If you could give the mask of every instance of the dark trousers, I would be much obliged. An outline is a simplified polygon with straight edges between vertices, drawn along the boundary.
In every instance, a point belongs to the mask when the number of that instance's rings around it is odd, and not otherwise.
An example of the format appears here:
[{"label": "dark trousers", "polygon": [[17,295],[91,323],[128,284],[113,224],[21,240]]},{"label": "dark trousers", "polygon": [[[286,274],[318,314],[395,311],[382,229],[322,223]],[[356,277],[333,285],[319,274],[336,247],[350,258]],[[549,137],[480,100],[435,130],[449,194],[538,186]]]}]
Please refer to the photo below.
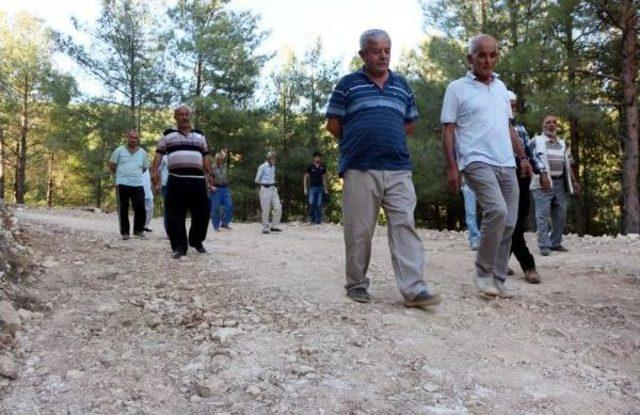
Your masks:
[{"label": "dark trousers", "polygon": [[116,192],[119,215],[120,229],[120,233],[123,235],[129,235],[130,231],[130,224],[128,216],[129,206],[130,200],[134,213],[134,233],[141,233],[143,232],[146,219],[146,212],[144,202],[144,189],[141,185],[136,187],[124,185],[116,185]]},{"label": "dark trousers", "polygon": [[518,208],[518,217],[512,237],[511,251],[515,256],[519,263],[523,271],[535,269],[535,261],[526,244],[524,236],[525,228],[530,208],[530,195],[529,186],[531,181],[531,177],[522,177],[518,176],[518,181],[520,192]]},{"label": "dark trousers", "polygon": [[[171,245],[172,251],[186,253],[188,246],[199,247],[206,238],[209,218],[209,199],[207,195],[205,178],[197,178],[178,177],[170,175],[167,183],[166,206],[167,230]],[[191,217],[191,224],[188,237],[185,224],[187,211]]]}]

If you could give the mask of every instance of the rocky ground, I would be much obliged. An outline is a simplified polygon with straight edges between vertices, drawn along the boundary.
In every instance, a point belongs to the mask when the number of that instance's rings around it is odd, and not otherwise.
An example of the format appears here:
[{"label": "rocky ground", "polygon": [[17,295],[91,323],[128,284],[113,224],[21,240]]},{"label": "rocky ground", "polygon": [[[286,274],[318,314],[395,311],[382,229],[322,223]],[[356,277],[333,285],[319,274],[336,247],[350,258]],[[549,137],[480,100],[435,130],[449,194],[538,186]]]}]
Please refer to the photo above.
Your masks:
[{"label": "rocky ground", "polygon": [[205,245],[211,254],[199,255],[192,251],[183,260],[172,259],[158,219],[153,224],[155,231],[145,240],[119,240],[115,215],[96,212],[18,210],[19,224],[39,266],[26,281],[30,301],[10,300],[20,318],[2,359],[15,366],[16,375],[0,379],[1,414],[562,414],[640,414],[640,240],[637,236],[592,238],[569,235],[564,242],[571,252],[536,258],[544,283],[529,286],[513,260],[516,275],[509,281],[517,296],[509,300],[487,300],[478,296],[472,282],[473,256],[462,233],[420,230],[428,257],[428,280],[432,289],[443,294],[446,300],[435,310],[404,309],[392,273],[385,230],[376,231],[370,276],[374,303],[354,304],[344,296],[342,231],[338,225],[285,225],[282,234],[260,235],[258,224],[235,224],[232,231],[210,233]]}]

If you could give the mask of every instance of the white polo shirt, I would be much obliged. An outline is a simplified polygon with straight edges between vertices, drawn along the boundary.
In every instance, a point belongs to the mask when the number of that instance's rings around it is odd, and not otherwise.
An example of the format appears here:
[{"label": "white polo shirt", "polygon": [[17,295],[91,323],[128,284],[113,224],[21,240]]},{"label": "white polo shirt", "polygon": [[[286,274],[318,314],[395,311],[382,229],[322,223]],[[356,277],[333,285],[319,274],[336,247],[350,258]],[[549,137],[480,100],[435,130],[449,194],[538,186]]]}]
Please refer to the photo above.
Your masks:
[{"label": "white polo shirt", "polygon": [[509,123],[513,115],[511,109],[510,101],[505,84],[498,79],[498,74],[492,74],[492,81],[490,85],[477,81],[475,75],[468,71],[465,76],[450,83],[445,94],[441,116],[441,123],[455,123],[456,152],[459,171],[472,162],[482,162],[493,166],[510,167],[516,167],[509,129]]}]

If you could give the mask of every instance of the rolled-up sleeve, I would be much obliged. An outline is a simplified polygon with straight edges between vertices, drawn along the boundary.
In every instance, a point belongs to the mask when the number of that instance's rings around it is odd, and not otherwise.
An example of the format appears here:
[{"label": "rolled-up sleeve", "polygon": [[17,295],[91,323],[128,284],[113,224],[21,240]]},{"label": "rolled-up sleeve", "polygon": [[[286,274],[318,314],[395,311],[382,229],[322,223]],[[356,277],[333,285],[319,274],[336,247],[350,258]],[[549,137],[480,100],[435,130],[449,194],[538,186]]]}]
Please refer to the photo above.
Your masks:
[{"label": "rolled-up sleeve", "polygon": [[345,118],[346,114],[347,93],[344,87],[344,78],[338,82],[338,83],[334,89],[330,98],[328,106],[325,114],[326,118],[336,118],[341,120]]},{"label": "rolled-up sleeve", "polygon": [[449,84],[445,93],[442,107],[441,116],[441,124],[450,123],[455,123],[458,118],[458,110],[459,102],[455,88],[453,84]]}]

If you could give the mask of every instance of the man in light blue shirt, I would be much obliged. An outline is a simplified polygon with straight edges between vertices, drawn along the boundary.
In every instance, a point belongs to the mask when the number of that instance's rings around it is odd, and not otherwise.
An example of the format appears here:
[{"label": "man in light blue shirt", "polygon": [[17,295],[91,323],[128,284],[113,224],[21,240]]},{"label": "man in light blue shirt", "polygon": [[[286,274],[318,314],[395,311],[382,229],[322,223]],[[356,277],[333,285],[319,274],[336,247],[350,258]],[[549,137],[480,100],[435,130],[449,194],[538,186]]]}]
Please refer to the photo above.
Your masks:
[{"label": "man in light blue shirt", "polygon": [[516,223],[519,192],[516,174],[514,152],[520,161],[520,170],[523,175],[531,175],[531,168],[526,153],[510,122],[513,117],[506,86],[493,71],[500,57],[496,40],[490,36],[482,34],[471,39],[467,59],[473,68],[465,76],[450,83],[445,94],[441,117],[448,183],[451,190],[457,193],[460,189],[460,171],[464,176],[465,181],[475,194],[483,212],[481,227],[481,236],[477,253],[475,284],[484,295],[512,297],[505,285],[513,230]]},{"label": "man in light blue shirt", "polygon": [[116,192],[119,214],[121,239],[129,239],[130,225],[128,215],[130,201],[134,211],[134,236],[142,238],[146,219],[145,204],[145,197],[142,173],[148,169],[149,164],[146,152],[139,145],[138,133],[136,129],[131,129],[127,134],[127,143],[117,148],[111,155],[108,166],[111,172],[115,174]]},{"label": "man in light blue shirt", "polygon": [[[259,194],[262,216],[262,234],[268,234],[271,232],[279,232],[282,230],[277,226],[280,224],[282,208],[277,189],[275,179],[275,172],[276,168],[275,163],[276,159],[276,155],[274,151],[269,151],[266,156],[266,161],[259,166],[254,182],[260,186]],[[270,213],[272,213],[272,218],[271,223],[269,220]]]}]

